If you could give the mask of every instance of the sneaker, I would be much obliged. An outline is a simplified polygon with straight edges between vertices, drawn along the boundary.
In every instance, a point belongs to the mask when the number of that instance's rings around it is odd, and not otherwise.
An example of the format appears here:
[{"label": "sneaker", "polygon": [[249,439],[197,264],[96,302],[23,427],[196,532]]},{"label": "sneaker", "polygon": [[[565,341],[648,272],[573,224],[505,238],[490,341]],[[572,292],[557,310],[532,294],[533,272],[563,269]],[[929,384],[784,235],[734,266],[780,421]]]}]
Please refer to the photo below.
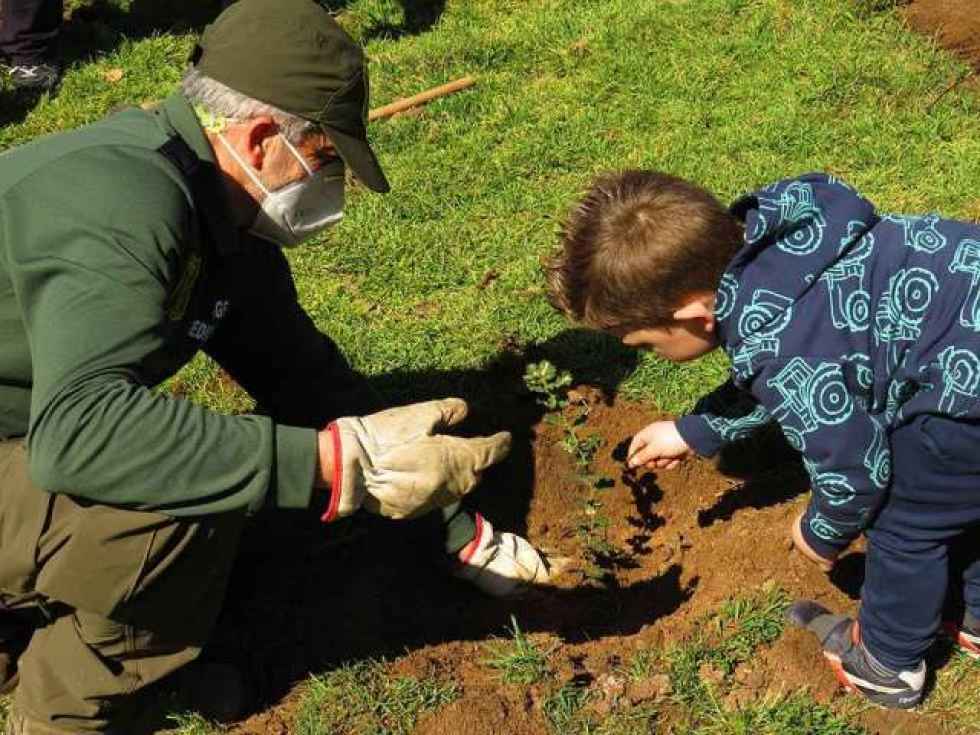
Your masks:
[{"label": "sneaker", "polygon": [[21,65],[15,65],[8,68],[7,73],[14,87],[21,89],[28,89],[51,92],[57,88],[61,80],[62,71],[58,65],[47,63],[43,63],[31,66]]},{"label": "sneaker", "polygon": [[969,618],[961,624],[953,621],[944,621],[942,628],[946,634],[960,650],[972,658],[980,660],[980,625],[972,624]]},{"label": "sneaker", "polygon": [[910,709],[918,705],[922,698],[926,675],[926,667],[923,660],[915,670],[894,671],[881,664],[864,646],[860,638],[860,627],[858,622],[848,617],[831,614],[829,610],[813,601],[803,600],[795,603],[786,611],[790,623],[815,633],[820,641],[825,656],[828,660],[838,680],[846,690],[860,695],[880,706],[892,709]]}]

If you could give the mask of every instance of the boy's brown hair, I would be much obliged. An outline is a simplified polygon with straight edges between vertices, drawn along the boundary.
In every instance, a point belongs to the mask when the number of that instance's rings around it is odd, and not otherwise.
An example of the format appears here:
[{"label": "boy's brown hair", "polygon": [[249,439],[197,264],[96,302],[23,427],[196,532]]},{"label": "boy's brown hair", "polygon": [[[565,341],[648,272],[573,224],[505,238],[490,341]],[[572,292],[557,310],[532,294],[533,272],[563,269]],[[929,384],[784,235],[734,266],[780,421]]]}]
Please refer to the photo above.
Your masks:
[{"label": "boy's brown hair", "polygon": [[680,178],[654,171],[631,170],[600,176],[565,220],[561,234],[561,249],[546,266],[551,304],[577,322],[621,335],[634,330],[669,325],[684,296],[700,291],[716,289],[725,269],[743,241],[743,226],[710,192]]}]

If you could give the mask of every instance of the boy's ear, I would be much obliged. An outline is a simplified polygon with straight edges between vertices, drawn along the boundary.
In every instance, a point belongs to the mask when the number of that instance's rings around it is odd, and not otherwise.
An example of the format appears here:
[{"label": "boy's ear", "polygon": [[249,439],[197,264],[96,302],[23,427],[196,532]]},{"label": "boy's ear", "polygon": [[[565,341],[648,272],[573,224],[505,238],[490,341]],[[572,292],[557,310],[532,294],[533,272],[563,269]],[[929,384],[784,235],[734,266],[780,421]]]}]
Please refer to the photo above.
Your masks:
[{"label": "boy's ear", "polygon": [[681,321],[695,319],[703,320],[706,332],[713,331],[715,322],[714,307],[714,303],[715,297],[714,293],[706,293],[689,297],[685,301],[683,305],[674,312],[672,316],[676,320]]}]

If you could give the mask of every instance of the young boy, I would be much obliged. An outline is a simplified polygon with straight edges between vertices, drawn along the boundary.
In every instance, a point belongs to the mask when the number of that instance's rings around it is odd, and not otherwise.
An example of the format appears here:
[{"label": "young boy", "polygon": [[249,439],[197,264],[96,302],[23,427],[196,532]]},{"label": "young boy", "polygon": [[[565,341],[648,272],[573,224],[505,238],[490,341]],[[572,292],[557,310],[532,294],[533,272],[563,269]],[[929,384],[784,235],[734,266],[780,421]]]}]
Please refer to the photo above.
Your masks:
[{"label": "young boy", "polygon": [[[601,177],[565,222],[562,249],[548,268],[553,303],[574,320],[617,335],[627,345],[648,349],[673,362],[689,362],[721,346],[732,360],[731,381],[743,399],[721,414],[702,412],[648,425],[633,438],[630,466],[671,469],[692,452],[707,456],[774,419],[802,456],[814,487],[809,506],[792,524],[792,539],[803,554],[829,571],[836,558],[862,531],[867,536],[867,567],[859,620],[833,615],[814,603],[797,603],[791,617],[817,634],[838,676],[847,687],[886,707],[913,707],[920,701],[925,677],[924,655],[937,633],[947,585],[948,545],[980,519],[980,227],[936,218],[883,215],[844,182],[819,173],[782,181],[737,200],[728,211],[707,191],[675,177],[653,172],[632,171]],[[959,644],[972,655],[980,656],[980,562],[973,561],[964,574],[966,617],[953,631]]]}]

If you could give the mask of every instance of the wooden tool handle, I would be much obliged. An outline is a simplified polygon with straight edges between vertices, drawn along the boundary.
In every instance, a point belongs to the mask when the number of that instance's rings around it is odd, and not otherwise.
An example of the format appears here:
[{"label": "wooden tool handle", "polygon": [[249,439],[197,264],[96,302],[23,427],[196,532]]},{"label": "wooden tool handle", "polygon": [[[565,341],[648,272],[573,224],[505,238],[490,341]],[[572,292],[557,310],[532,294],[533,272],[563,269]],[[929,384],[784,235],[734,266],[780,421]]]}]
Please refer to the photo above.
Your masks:
[{"label": "wooden tool handle", "polygon": [[371,110],[369,114],[369,121],[373,121],[388,118],[399,113],[422,105],[434,99],[454,93],[473,86],[476,82],[474,78],[468,76],[457,80],[428,90],[411,97],[401,99],[384,106]]}]

